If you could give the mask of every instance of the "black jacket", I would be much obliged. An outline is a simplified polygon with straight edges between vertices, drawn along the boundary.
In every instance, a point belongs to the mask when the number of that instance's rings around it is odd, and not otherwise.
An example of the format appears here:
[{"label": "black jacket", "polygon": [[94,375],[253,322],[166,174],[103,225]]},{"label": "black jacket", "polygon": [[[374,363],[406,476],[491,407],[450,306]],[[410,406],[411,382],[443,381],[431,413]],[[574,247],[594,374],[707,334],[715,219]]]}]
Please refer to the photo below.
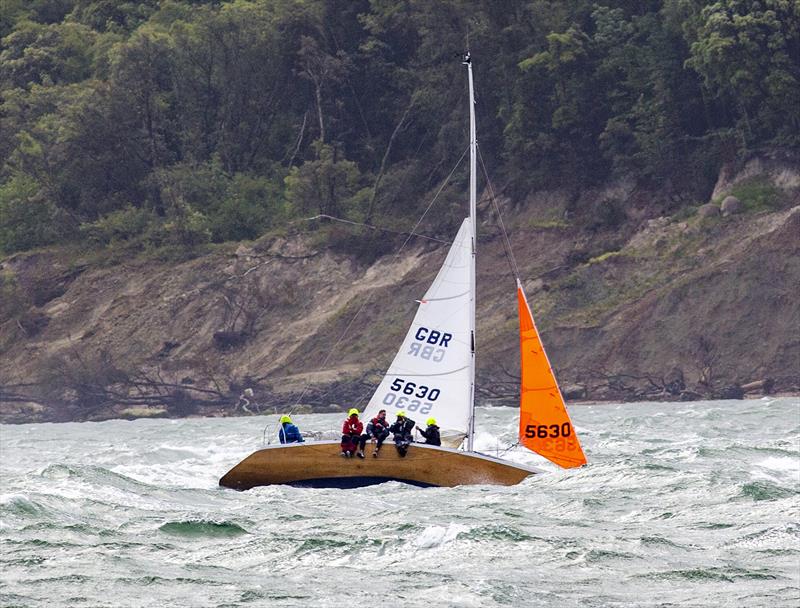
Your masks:
[{"label": "black jacket", "polygon": [[419,431],[426,440],[425,443],[430,445],[441,446],[440,431],[438,425],[430,425],[425,429],[419,429]]},{"label": "black jacket", "polygon": [[408,441],[413,441],[412,430],[415,426],[415,422],[407,417],[402,420],[398,420],[389,427],[390,432],[392,432],[395,440],[401,439]]}]

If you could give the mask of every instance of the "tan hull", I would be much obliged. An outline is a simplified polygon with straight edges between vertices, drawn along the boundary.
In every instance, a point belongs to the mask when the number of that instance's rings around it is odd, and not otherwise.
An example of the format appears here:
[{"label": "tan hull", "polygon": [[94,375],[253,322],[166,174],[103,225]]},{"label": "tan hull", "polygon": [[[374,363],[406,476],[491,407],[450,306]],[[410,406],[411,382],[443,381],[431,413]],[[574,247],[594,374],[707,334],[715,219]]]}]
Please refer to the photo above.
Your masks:
[{"label": "tan hull", "polygon": [[221,486],[243,491],[258,486],[285,484],[318,487],[332,487],[351,488],[394,480],[421,486],[452,486],[476,484],[514,485],[540,470],[515,464],[485,455],[413,443],[405,458],[401,458],[393,445],[384,445],[378,458],[373,458],[368,444],[365,459],[341,457],[339,442],[319,442],[315,443],[272,446],[256,451],[234,467],[219,480]]}]

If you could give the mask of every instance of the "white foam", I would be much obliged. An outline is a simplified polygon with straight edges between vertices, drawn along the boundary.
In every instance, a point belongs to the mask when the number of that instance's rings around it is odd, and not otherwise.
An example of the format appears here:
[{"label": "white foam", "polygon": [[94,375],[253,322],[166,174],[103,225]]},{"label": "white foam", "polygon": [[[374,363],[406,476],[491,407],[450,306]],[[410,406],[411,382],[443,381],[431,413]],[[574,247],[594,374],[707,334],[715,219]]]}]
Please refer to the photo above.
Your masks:
[{"label": "white foam", "polygon": [[0,505],[4,506],[9,505],[19,504],[21,503],[25,504],[29,504],[30,502],[29,498],[23,494],[19,493],[12,493],[8,494],[4,494],[0,495]]},{"label": "white foam", "polygon": [[769,457],[756,463],[757,466],[775,471],[790,472],[800,474],[800,459],[789,457]]},{"label": "white foam", "polygon": [[458,534],[469,529],[467,526],[451,523],[446,528],[442,526],[430,526],[424,529],[414,541],[414,544],[419,548],[430,548],[440,546],[456,539]]}]

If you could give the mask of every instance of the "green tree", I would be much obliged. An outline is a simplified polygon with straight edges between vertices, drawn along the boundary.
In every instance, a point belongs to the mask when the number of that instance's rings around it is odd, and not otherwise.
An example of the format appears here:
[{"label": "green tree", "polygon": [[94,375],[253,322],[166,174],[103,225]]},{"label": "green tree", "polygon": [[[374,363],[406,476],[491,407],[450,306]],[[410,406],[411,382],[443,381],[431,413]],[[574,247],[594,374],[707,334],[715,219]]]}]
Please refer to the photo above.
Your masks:
[{"label": "green tree", "polygon": [[181,127],[179,131],[182,158],[202,162],[217,155],[226,171],[233,173],[264,167],[265,158],[274,159],[285,154],[292,135],[287,127],[295,100],[292,48],[287,33],[281,29],[289,17],[263,3],[244,2],[240,0],[217,9],[206,7],[173,24],[176,58],[174,73],[174,91],[179,110]]},{"label": "green tree", "polygon": [[339,150],[334,146],[325,144],[318,140],[315,144],[318,158],[312,161],[307,161],[299,167],[294,167],[285,179],[287,200],[293,212],[305,214],[312,212],[334,216],[358,210],[364,205],[369,195],[369,189],[363,187],[364,178],[354,162],[342,158]]},{"label": "green tree", "polygon": [[601,156],[597,152],[597,139],[608,119],[608,113],[601,84],[598,80],[596,68],[596,49],[590,36],[579,27],[572,25],[564,32],[547,34],[547,48],[520,62],[519,68],[524,77],[523,96],[517,100],[507,130],[510,154],[520,159],[515,164],[518,171],[529,171],[543,183],[556,180],[562,183],[597,179],[605,175],[606,167]]},{"label": "green tree", "polygon": [[28,87],[33,84],[57,84],[78,82],[90,77],[93,57],[92,50],[95,34],[92,30],[80,24],[67,22],[45,25],[29,21],[22,21],[16,25],[14,31],[3,38],[0,56],[0,81],[2,88],[21,87]]},{"label": "green tree", "polygon": [[597,71],[609,108],[609,118],[599,138],[601,150],[619,173],[633,173],[644,179],[660,180],[677,179],[687,185],[705,179],[698,172],[696,150],[706,154],[711,153],[702,143],[701,136],[709,127],[702,102],[701,82],[683,66],[688,50],[681,28],[680,16],[671,10],[661,9],[643,12],[628,18],[621,9],[598,7],[591,13],[595,26],[594,39],[601,57]]},{"label": "green tree", "polygon": [[218,161],[211,161],[197,165],[186,163],[178,164],[158,172],[157,180],[159,184],[161,198],[184,208],[190,207],[206,217],[211,239],[216,242],[256,238],[284,217],[282,194],[279,179],[241,173],[229,175]]},{"label": "green tree", "polygon": [[238,173],[231,180],[224,198],[215,208],[211,217],[212,227],[212,238],[216,241],[254,239],[284,218],[284,212],[282,202],[282,193],[277,183],[267,178]]},{"label": "green tree", "polygon": [[124,122],[121,126],[138,140],[139,154],[154,171],[175,159],[175,150],[171,146],[174,130],[175,97],[173,88],[174,52],[171,39],[165,35],[155,31],[139,30],[126,42],[117,46],[113,52],[110,90],[116,113]]},{"label": "green tree", "polygon": [[19,174],[13,176],[0,187],[0,252],[11,253],[53,243],[60,236],[57,222],[58,214],[54,205],[44,196],[38,184],[30,176]]},{"label": "green tree", "polygon": [[737,132],[742,148],[770,141],[777,143],[795,145],[800,142],[800,4],[790,0],[721,0],[702,8],[698,20],[688,22],[687,34],[691,41],[691,55],[686,64],[701,75],[711,98],[730,119]]},{"label": "green tree", "polygon": [[155,11],[158,5],[158,0],[140,0],[136,1],[114,0],[73,0],[74,7],[71,13],[72,18],[98,31],[108,31],[131,32],[148,19]]}]

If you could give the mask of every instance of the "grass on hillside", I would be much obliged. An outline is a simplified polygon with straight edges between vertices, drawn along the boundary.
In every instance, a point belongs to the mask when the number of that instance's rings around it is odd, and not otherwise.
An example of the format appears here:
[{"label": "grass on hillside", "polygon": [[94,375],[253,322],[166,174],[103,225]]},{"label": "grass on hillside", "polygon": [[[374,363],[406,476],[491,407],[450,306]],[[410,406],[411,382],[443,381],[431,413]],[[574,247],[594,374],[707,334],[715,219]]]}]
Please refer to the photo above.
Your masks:
[{"label": "grass on hillside", "polygon": [[566,229],[570,227],[571,223],[558,219],[543,219],[531,218],[527,223],[527,227],[531,229]]},{"label": "grass on hillside", "polygon": [[726,196],[731,195],[739,199],[744,205],[747,211],[751,212],[770,211],[778,209],[783,201],[783,194],[781,190],[775,186],[773,182],[764,176],[758,176],[741,181],[735,185],[728,194],[720,197],[713,202],[719,204],[724,200]]}]

